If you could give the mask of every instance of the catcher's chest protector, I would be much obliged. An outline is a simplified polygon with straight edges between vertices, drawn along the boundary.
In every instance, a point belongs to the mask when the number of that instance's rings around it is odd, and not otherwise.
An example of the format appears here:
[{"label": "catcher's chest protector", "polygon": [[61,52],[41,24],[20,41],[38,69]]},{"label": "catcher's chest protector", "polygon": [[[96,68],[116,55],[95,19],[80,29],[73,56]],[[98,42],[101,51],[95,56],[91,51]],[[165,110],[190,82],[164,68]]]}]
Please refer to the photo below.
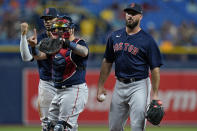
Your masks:
[{"label": "catcher's chest protector", "polygon": [[76,71],[77,66],[76,65],[72,60],[71,57],[71,50],[65,49],[60,49],[60,51],[56,54],[53,56],[52,57],[53,64],[52,67],[52,78],[54,82],[62,83],[64,81],[71,77]]},{"label": "catcher's chest protector", "polygon": [[63,76],[63,80],[65,80],[71,77],[76,71],[77,66],[76,65],[73,61],[71,57],[71,50],[65,49],[60,49],[59,53],[63,56],[66,62],[65,68]]},{"label": "catcher's chest protector", "polygon": [[[71,57],[72,51],[67,48],[66,49],[62,48],[61,48],[58,53],[53,56],[52,57],[53,61],[53,65],[52,70],[53,71],[52,76],[53,81],[56,82],[60,83],[68,79],[75,74],[76,70],[77,70],[77,66],[75,62],[73,61]],[[81,39],[76,39],[72,41],[78,43],[80,40]]]}]

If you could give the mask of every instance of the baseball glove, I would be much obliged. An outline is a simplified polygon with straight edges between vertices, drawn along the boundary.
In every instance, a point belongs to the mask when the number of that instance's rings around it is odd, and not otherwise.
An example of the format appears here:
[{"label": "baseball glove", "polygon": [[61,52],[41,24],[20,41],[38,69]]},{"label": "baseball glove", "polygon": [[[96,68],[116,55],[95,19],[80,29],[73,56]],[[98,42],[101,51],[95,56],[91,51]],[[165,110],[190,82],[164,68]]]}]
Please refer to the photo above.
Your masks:
[{"label": "baseball glove", "polygon": [[165,113],[163,108],[162,106],[162,102],[159,100],[152,100],[152,101],[148,107],[148,109],[146,113],[146,117],[149,122],[154,125],[159,125]]},{"label": "baseball glove", "polygon": [[58,52],[62,47],[63,41],[59,39],[45,38],[41,40],[37,46],[36,44],[36,48],[37,48],[41,51],[47,54],[53,54]]}]

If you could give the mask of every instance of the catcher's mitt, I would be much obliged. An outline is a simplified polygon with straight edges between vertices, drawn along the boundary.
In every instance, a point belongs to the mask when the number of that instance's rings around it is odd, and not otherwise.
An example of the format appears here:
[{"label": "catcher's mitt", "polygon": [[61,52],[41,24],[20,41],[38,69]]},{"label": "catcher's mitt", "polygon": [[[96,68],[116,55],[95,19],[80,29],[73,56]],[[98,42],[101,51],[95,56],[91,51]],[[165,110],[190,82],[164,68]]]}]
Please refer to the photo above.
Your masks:
[{"label": "catcher's mitt", "polygon": [[148,107],[148,109],[146,113],[146,117],[149,122],[154,125],[159,125],[165,113],[163,108],[162,106],[162,102],[159,100],[152,100],[152,101]]},{"label": "catcher's mitt", "polygon": [[35,46],[41,51],[47,54],[53,54],[58,52],[62,47],[63,41],[59,39],[45,38],[41,40],[38,45]]}]

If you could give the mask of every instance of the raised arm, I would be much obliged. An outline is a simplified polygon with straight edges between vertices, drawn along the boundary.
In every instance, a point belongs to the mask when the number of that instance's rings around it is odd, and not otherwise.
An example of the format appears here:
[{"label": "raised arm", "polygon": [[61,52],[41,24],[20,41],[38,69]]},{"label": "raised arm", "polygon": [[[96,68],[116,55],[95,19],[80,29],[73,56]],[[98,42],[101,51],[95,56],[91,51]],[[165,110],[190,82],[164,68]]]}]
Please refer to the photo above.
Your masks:
[{"label": "raised arm", "polygon": [[28,24],[25,22],[21,24],[21,34],[20,45],[20,49],[21,57],[23,61],[29,61],[33,60],[33,58],[29,50],[28,43],[26,37],[28,30]]},{"label": "raised arm", "polygon": [[34,30],[34,35],[29,38],[28,37],[28,42],[32,49],[32,54],[34,58],[34,59],[39,60],[47,59],[47,55],[44,53],[38,50],[35,46],[36,46],[38,41],[37,40],[37,33],[35,28]]}]

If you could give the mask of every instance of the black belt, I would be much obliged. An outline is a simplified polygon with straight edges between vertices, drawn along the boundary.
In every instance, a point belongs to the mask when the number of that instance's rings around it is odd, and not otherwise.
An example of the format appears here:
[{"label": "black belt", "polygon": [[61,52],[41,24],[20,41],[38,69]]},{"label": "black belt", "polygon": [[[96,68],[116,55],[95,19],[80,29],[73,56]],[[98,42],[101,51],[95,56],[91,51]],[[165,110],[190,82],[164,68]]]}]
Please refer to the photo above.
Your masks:
[{"label": "black belt", "polygon": [[53,80],[51,79],[47,79],[39,78],[44,81],[48,81],[48,82]]},{"label": "black belt", "polygon": [[132,78],[128,79],[122,78],[117,78],[119,81],[124,83],[127,84],[134,82],[139,81],[145,78]]}]

